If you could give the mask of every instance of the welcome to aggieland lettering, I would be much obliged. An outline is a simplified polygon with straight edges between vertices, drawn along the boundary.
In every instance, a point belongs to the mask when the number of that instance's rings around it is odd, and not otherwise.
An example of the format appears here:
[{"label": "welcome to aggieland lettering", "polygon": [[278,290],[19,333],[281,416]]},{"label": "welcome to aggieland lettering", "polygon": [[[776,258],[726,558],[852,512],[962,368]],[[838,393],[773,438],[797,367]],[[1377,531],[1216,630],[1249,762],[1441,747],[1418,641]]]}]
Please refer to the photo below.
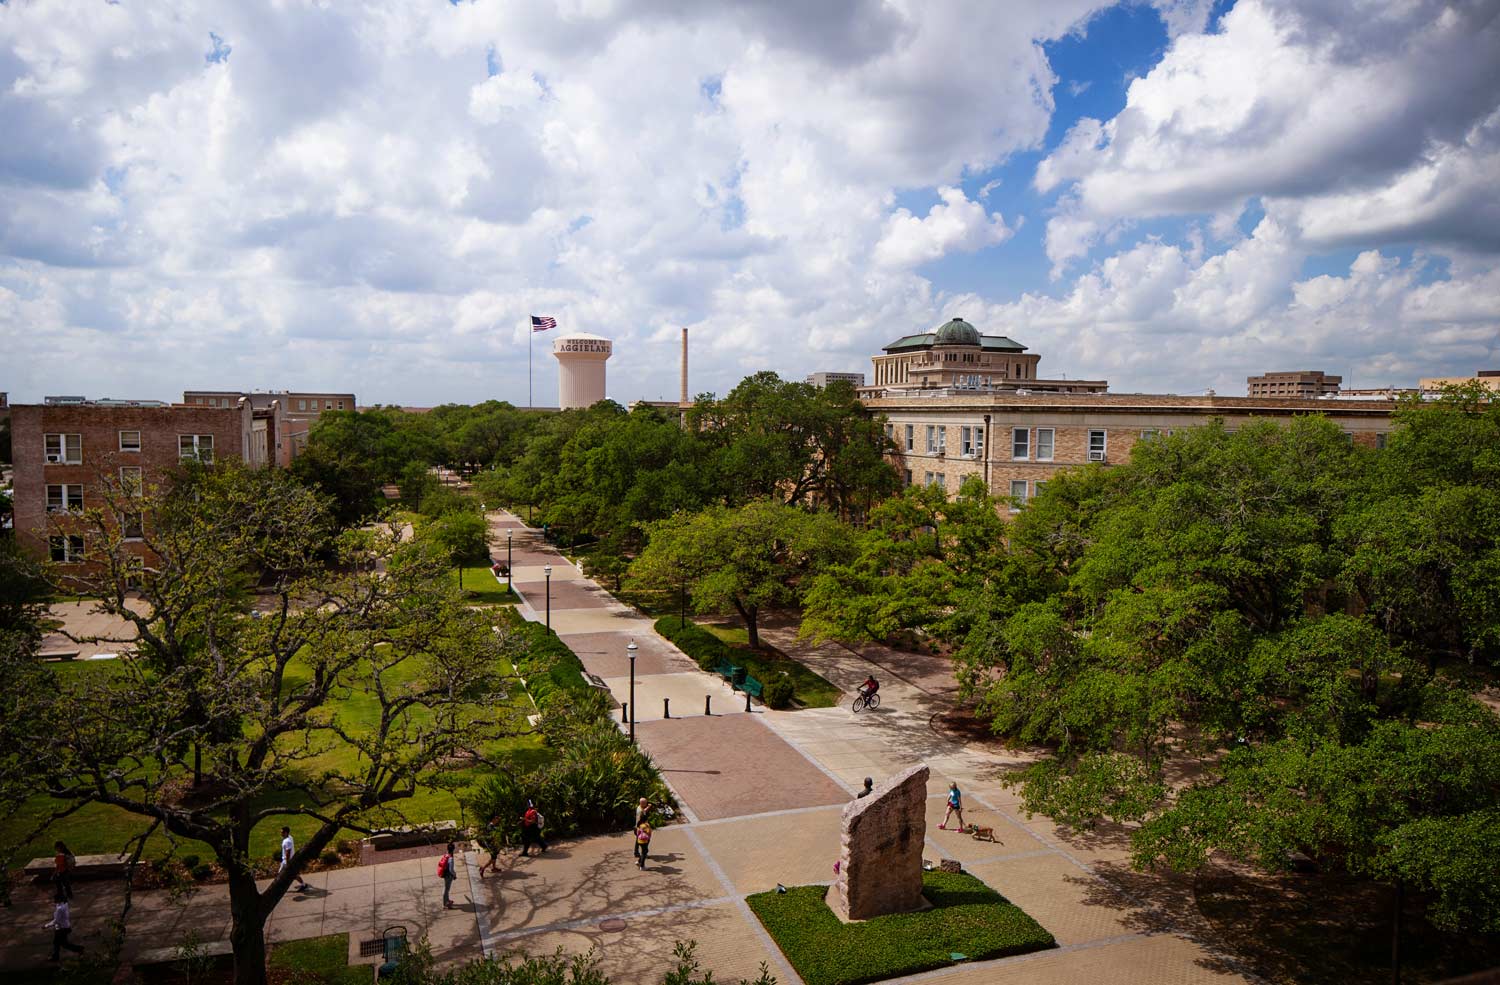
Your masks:
[{"label": "welcome to aggieland lettering", "polygon": [[556,345],[556,351],[577,352],[609,352],[612,344],[609,340],[560,340]]}]

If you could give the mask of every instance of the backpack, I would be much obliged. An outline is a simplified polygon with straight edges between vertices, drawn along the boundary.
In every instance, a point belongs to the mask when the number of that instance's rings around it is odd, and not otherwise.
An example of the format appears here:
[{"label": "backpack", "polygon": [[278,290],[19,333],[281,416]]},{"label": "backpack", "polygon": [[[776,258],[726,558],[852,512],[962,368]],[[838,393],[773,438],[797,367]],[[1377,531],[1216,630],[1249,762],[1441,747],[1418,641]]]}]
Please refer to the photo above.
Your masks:
[{"label": "backpack", "polygon": [[437,867],[437,874],[439,878],[446,877],[449,866],[449,856],[445,853],[439,860]]},{"label": "backpack", "polygon": [[64,863],[64,871],[69,873],[75,870],[77,865],[76,857],[73,853],[69,852],[65,854]]}]

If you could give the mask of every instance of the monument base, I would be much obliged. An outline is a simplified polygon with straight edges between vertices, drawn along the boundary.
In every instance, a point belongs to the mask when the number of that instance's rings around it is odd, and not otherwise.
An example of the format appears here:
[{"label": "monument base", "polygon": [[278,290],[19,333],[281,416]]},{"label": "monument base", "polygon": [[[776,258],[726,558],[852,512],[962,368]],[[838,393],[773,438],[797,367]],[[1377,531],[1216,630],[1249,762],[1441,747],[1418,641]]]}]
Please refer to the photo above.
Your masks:
[{"label": "monument base", "polygon": [[[836,905],[833,895],[837,892],[837,884],[828,887],[824,897],[825,902],[835,917],[843,924],[849,925],[866,923],[868,919],[878,919],[874,916],[863,919],[846,916],[847,906]],[[904,910],[888,911],[890,913],[912,913],[921,912],[932,909],[934,904],[923,895],[919,900],[919,905]]]}]

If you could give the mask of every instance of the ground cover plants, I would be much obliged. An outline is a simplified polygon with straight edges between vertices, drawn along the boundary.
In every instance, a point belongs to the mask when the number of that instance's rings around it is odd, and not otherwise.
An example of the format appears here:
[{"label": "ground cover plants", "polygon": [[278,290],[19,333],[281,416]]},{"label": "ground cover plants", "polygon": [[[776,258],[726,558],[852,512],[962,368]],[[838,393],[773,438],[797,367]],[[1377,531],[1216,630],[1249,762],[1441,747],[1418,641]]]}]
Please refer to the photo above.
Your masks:
[{"label": "ground cover plants", "polygon": [[807,985],[858,985],[954,964],[958,960],[982,960],[1026,953],[1055,946],[1054,938],[1027,914],[976,878],[968,874],[936,871],[923,873],[924,895],[933,908],[914,913],[888,915],[850,924],[842,923],[825,902],[826,886],[794,886],[783,892],[772,891],[748,896],[747,903]]}]

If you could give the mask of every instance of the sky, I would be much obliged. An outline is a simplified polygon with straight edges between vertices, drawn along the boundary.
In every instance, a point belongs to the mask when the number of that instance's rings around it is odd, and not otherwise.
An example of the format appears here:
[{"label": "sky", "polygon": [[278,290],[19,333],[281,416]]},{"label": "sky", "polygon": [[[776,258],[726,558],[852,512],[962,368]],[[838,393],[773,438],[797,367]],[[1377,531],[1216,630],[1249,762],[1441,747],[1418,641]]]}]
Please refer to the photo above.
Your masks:
[{"label": "sky", "polygon": [[[724,394],[749,372],[864,371],[883,344],[958,316],[1041,354],[1040,376],[1110,380],[1111,391],[1243,394],[1247,374],[1319,368],[1361,388],[1500,367],[1500,0],[1154,0],[1114,5],[1090,0],[745,0],[702,4],[662,0],[363,0],[356,4],[273,0],[0,0],[0,387],[17,403],[57,394],[179,400],[183,389],[354,391],[362,404],[557,403],[553,338],[572,330],[614,339],[607,395],[620,402],[677,397],[679,328],[691,330],[691,391]],[[529,315],[553,315],[561,328],[532,337]]]}]

